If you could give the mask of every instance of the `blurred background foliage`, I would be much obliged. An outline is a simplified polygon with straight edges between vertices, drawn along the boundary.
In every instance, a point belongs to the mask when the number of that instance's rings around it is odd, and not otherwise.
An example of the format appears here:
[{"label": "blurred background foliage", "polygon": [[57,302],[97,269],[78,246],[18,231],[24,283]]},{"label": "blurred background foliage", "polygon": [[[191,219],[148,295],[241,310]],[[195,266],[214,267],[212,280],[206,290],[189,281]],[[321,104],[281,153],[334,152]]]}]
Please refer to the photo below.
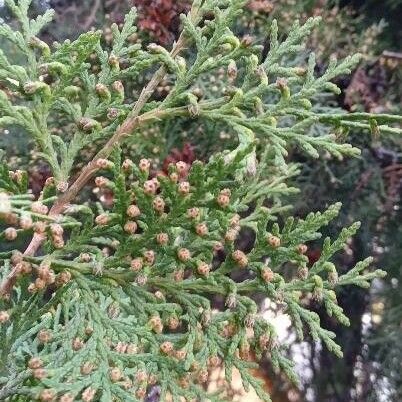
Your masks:
[{"label": "blurred background foliage", "polygon": [[[345,355],[344,359],[338,359],[312,340],[299,344],[293,340],[291,329],[286,330],[287,341],[292,344],[291,352],[298,365],[302,381],[299,389],[292,389],[283,378],[276,377],[267,361],[263,372],[255,374],[265,379],[274,401],[310,401],[325,402],[402,401],[402,227],[401,223],[402,138],[370,136],[357,130],[337,135],[347,135],[352,144],[362,149],[362,156],[356,159],[339,161],[325,155],[319,160],[311,161],[294,152],[289,157],[301,166],[301,174],[293,180],[302,192],[291,201],[297,214],[303,215],[308,211],[322,209],[335,201],[343,201],[343,214],[338,221],[339,227],[331,227],[334,232],[356,220],[364,221],[359,234],[339,258],[339,263],[346,270],[362,258],[370,254],[375,256],[378,266],[388,271],[387,278],[376,282],[370,293],[353,288],[345,290],[339,298],[340,303],[351,320],[351,328],[343,328],[321,314],[324,326],[336,332]],[[311,38],[308,47],[316,52],[318,69],[324,69],[330,57],[339,57],[358,52],[362,53],[363,61],[350,77],[345,77],[338,83],[344,90],[342,97],[320,99],[321,108],[332,106],[353,110],[402,113],[402,40],[402,0],[347,0],[341,1],[309,0],[251,0],[248,5],[247,16],[238,22],[237,32],[247,35],[264,47],[261,58],[267,53],[267,27],[275,17],[278,21],[283,36],[297,18],[303,20],[312,15],[322,15],[323,23]],[[126,11],[133,5],[138,8],[140,32],[131,40],[146,43],[154,41],[166,45],[173,42],[180,28],[179,14],[187,9],[190,1],[182,0],[35,0],[35,6],[38,11],[51,7],[56,10],[56,18],[43,35],[49,43],[74,38],[81,32],[90,29],[103,29],[106,44],[110,35],[110,22],[121,22]],[[134,159],[139,156],[152,158],[155,170],[164,170],[171,161],[205,159],[218,148],[229,147],[235,136],[216,125],[176,119],[167,122],[162,129],[150,126],[126,146]],[[28,143],[18,131],[2,131],[0,135],[0,147],[6,151],[9,165],[14,168],[22,166],[30,170],[32,192],[39,192],[49,173],[47,166],[38,160],[31,166],[26,166]],[[226,72],[222,71],[221,75],[199,83],[199,90],[206,94],[224,90]],[[163,97],[169,92],[169,82],[165,81],[157,90],[158,96]],[[319,257],[313,247],[308,253],[312,263]],[[0,13],[1,18],[10,19],[2,7]],[[10,52],[5,43],[0,43],[1,49]]]}]

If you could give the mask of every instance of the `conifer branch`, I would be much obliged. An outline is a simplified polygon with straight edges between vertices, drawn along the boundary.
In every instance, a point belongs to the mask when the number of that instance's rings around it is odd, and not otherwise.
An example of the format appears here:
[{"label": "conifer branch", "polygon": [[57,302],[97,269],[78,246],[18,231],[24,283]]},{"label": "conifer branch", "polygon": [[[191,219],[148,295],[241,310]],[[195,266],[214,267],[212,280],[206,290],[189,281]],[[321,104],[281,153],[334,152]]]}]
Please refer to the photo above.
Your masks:
[{"label": "conifer branch", "polygon": [[[6,1],[21,25],[21,33],[1,24],[0,33],[25,55],[29,65],[14,66],[10,58],[0,53],[0,77],[7,90],[0,92],[0,125],[17,125],[32,138],[54,172],[37,199],[28,193],[28,175],[22,171],[9,172],[6,164],[0,161],[0,237],[8,247],[1,255],[0,325],[2,361],[0,367],[0,395],[6,399],[13,394],[22,401],[75,401],[143,400],[149,388],[159,387],[162,401],[169,395],[176,399],[222,400],[221,395],[210,397],[203,387],[210,369],[224,363],[226,379],[229,383],[233,368],[239,369],[244,385],[253,387],[262,400],[271,400],[249,371],[258,364],[249,357],[268,358],[275,369],[283,371],[293,383],[297,381],[292,362],[283,353],[273,326],[259,315],[256,294],[284,307],[292,322],[292,330],[301,340],[306,331],[340,357],[342,353],[333,333],[322,327],[319,318],[304,301],[313,298],[343,325],[350,323],[335,299],[338,288],[347,285],[366,287],[373,278],[385,275],[382,270],[369,270],[372,259],[366,259],[341,276],[331,259],[359,229],[359,222],[343,229],[336,240],[324,239],[319,260],[311,264],[306,254],[311,243],[317,243],[324,228],[336,218],[342,205],[336,203],[322,212],[309,213],[304,219],[291,217],[287,198],[298,191],[287,184],[299,169],[288,160],[288,150],[296,147],[316,159],[324,152],[338,158],[357,156],[359,150],[343,142],[350,127],[373,133],[401,134],[400,116],[342,112],[322,108],[317,101],[322,94],[340,90],[331,80],[352,70],[360,57],[356,56],[330,62],[326,70],[317,77],[313,54],[305,65],[295,65],[288,60],[303,49],[306,38],[320,21],[311,18],[303,25],[295,23],[284,40],[279,40],[277,24],[272,22],[270,50],[265,61],[259,60],[261,49],[248,38],[238,38],[233,27],[244,6],[245,0],[196,0],[189,15],[182,17],[183,32],[171,52],[153,43],[146,49],[128,39],[136,32],[134,9],[128,14],[122,27],[111,26],[112,40],[105,46],[98,31],[83,34],[77,40],[50,47],[36,36],[53,13],[29,21],[28,12],[29,0]],[[130,151],[119,147],[131,138],[143,142],[142,132],[168,121],[190,128],[203,124],[222,128],[233,134],[234,142],[220,141],[209,160],[171,163],[162,174],[154,176],[149,159],[130,160]],[[93,156],[68,187],[68,179],[76,173],[75,164],[84,149]],[[111,199],[81,199],[81,190],[90,184],[97,194],[107,193]],[[209,86],[205,79],[219,72],[225,91]],[[251,234],[248,249],[242,249],[238,241],[245,231]],[[32,239],[27,248],[13,251],[21,237]],[[138,88],[136,78],[152,74],[146,86]],[[219,309],[212,302],[214,294],[226,301]],[[181,133],[177,130],[171,133],[176,141]],[[88,62],[96,60],[96,69]]]}]

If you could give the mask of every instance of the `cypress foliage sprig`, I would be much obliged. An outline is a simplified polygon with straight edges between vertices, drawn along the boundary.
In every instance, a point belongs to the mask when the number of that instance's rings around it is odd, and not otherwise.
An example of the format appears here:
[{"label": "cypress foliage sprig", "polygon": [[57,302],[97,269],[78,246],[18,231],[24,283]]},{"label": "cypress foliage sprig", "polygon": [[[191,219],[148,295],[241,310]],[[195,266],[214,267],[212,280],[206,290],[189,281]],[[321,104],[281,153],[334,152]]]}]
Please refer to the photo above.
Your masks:
[{"label": "cypress foliage sprig", "polygon": [[[82,401],[140,401],[157,388],[161,399],[222,400],[221,396],[208,395],[203,385],[208,379],[209,370],[223,362],[228,383],[234,367],[239,370],[245,387],[252,386],[263,401],[271,400],[250,371],[262,357],[268,357],[274,367],[297,382],[292,363],[284,354],[272,324],[260,317],[255,296],[261,295],[284,307],[300,340],[306,331],[340,357],[342,353],[333,333],[321,327],[318,315],[307,308],[304,300],[313,298],[324,305],[328,313],[347,326],[348,321],[336,299],[336,288],[346,285],[367,286],[372,278],[384,275],[383,271],[366,272],[371,260],[365,260],[340,278],[331,259],[357,230],[359,223],[344,229],[336,240],[325,239],[320,259],[311,267],[306,254],[309,243],[320,239],[320,229],[336,218],[341,204],[334,204],[325,211],[310,214],[304,219],[290,218],[280,225],[284,211],[289,210],[285,197],[297,191],[286,183],[298,170],[287,159],[288,148],[295,145],[314,158],[324,151],[338,157],[358,155],[358,151],[329,133],[357,127],[379,133],[400,133],[400,116],[344,113],[324,110],[315,105],[317,96],[328,91],[339,92],[332,79],[349,72],[358,61],[356,55],[339,62],[332,61],[323,75],[316,77],[314,56],[310,57],[307,66],[287,65],[287,57],[303,49],[303,42],[319,20],[311,19],[301,26],[296,22],[285,40],[279,42],[276,23],[271,24],[271,48],[265,61],[259,58],[260,49],[247,38],[238,38],[230,28],[244,9],[245,0],[196,0],[188,15],[182,17],[183,32],[171,51],[153,44],[144,49],[127,41],[135,31],[135,9],[128,14],[122,28],[112,26],[113,44],[103,48],[100,32],[89,32],[51,48],[37,37],[52,15],[50,11],[34,20],[28,18],[29,0],[5,1],[21,25],[21,33],[1,24],[0,34],[15,45],[27,61],[19,67],[4,52],[0,56],[0,78],[5,89],[0,92],[1,125],[19,125],[34,141],[53,172],[36,201],[27,190],[27,176],[21,171],[9,172],[4,164],[0,166],[0,199],[1,237],[8,243],[1,255],[0,328],[2,338],[0,372],[0,400]],[[238,135],[237,147],[212,155],[207,162],[171,164],[166,175],[154,175],[149,160],[122,159],[125,140],[151,124],[161,124],[164,120],[181,118],[221,123]],[[227,69],[226,91],[217,97],[204,96],[196,90],[198,82],[223,67]],[[92,182],[94,174],[96,187],[114,195],[109,205],[82,198],[81,190]],[[162,79],[171,83],[169,93],[161,99],[151,97]],[[134,77],[152,74],[146,86],[127,93]],[[84,148],[94,153],[80,171],[74,170]],[[243,249],[238,240],[245,229],[252,232],[250,248]],[[222,309],[215,309],[210,300],[217,295],[225,301]],[[327,129],[327,136],[315,136],[314,126]],[[99,68],[93,69],[89,61],[96,59]]]}]

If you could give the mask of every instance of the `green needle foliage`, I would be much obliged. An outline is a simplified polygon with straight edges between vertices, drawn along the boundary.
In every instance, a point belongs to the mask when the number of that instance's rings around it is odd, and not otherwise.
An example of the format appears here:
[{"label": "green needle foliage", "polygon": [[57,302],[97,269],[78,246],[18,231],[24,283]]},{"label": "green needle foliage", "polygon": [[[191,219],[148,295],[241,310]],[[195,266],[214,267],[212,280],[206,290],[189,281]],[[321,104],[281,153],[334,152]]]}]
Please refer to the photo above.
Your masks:
[{"label": "green needle foliage", "polygon": [[[279,42],[276,22],[270,26],[270,49],[264,61],[259,57],[261,50],[248,36],[240,39],[229,29],[243,11],[244,0],[196,0],[188,16],[182,16],[183,32],[171,51],[152,43],[146,50],[128,40],[135,32],[135,10],[129,12],[122,27],[112,26],[113,45],[105,46],[99,32],[87,32],[74,41],[50,46],[38,38],[39,32],[52,19],[52,11],[31,20],[28,16],[29,0],[6,0],[6,5],[19,21],[20,31],[1,24],[0,34],[15,46],[27,62],[17,66],[6,52],[0,53],[0,106],[2,127],[17,126],[29,136],[53,172],[36,201],[28,191],[26,174],[21,171],[9,172],[4,162],[0,168],[1,259],[0,320],[2,358],[0,364],[0,401],[142,401],[157,389],[161,400],[222,400],[222,395],[206,393],[209,369],[223,363],[228,383],[234,368],[239,370],[245,387],[253,387],[262,400],[271,400],[250,370],[264,357],[296,383],[292,362],[287,359],[272,324],[259,315],[256,297],[264,296],[282,307],[290,317],[300,340],[306,331],[340,357],[342,353],[331,332],[321,327],[318,315],[307,308],[311,297],[324,305],[328,314],[347,326],[349,322],[336,301],[336,289],[347,284],[368,287],[371,279],[385,274],[382,270],[367,271],[372,259],[364,260],[340,277],[330,258],[343,249],[360,224],[343,229],[336,240],[324,239],[320,259],[311,266],[306,255],[307,244],[320,238],[320,230],[338,215],[340,204],[331,205],[326,211],[308,214],[305,219],[284,218],[287,196],[297,191],[285,183],[298,169],[289,162],[288,150],[296,146],[316,159],[323,151],[339,158],[358,155],[359,151],[342,142],[349,127],[380,133],[400,133],[398,116],[344,113],[315,105],[322,93],[340,91],[331,80],[352,70],[359,56],[331,62],[322,76],[316,76],[313,54],[305,66],[290,62],[319,20],[311,19],[301,26],[296,22],[283,42]],[[174,119],[218,123],[237,135],[237,141],[203,162],[171,164],[166,175],[153,175],[149,160],[123,159],[125,139],[137,137],[142,129]],[[201,94],[198,83],[225,67],[225,90],[218,96]],[[96,203],[82,190],[96,173],[95,185],[113,194],[111,203]],[[151,98],[162,79],[171,83],[167,96]],[[242,249],[239,239],[245,229],[253,234],[252,246]],[[151,75],[145,88],[134,88],[136,78]],[[92,153],[82,170],[76,168],[77,162]],[[211,299],[218,297],[224,301],[221,308],[214,308]],[[94,70],[90,62],[96,60],[98,68]]]}]

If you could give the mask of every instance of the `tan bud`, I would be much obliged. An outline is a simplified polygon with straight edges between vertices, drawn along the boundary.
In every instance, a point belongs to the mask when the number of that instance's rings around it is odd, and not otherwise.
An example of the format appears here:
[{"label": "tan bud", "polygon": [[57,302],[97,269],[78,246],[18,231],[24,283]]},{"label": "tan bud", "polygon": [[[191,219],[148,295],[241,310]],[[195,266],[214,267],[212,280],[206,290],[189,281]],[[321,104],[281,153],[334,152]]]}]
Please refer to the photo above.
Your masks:
[{"label": "tan bud", "polygon": [[177,255],[180,261],[185,262],[186,262],[191,258],[191,254],[189,250],[185,248],[180,248],[177,253]]},{"label": "tan bud", "polygon": [[8,320],[9,322],[10,316],[8,312],[3,310],[4,311],[0,311],[0,324],[3,324],[7,322]]},{"label": "tan bud", "polygon": [[168,234],[166,233],[159,233],[156,235],[156,239],[157,243],[163,246],[168,244],[169,238]]},{"label": "tan bud", "polygon": [[190,190],[190,186],[189,182],[185,181],[179,183],[178,190],[181,195],[185,195],[189,194]]},{"label": "tan bud", "polygon": [[136,217],[140,216],[141,212],[137,205],[130,205],[127,210],[127,215],[132,218],[136,218]]},{"label": "tan bud", "polygon": [[174,351],[174,347],[172,343],[168,341],[164,341],[160,346],[160,350],[165,354],[169,354]]},{"label": "tan bud", "polygon": [[5,239],[8,241],[12,241],[16,239],[18,234],[17,235],[17,231],[14,227],[10,227],[6,229],[5,228],[4,233]]},{"label": "tan bud", "polygon": [[133,234],[137,231],[138,226],[136,222],[134,221],[128,221],[124,226],[124,230],[126,233]]}]

